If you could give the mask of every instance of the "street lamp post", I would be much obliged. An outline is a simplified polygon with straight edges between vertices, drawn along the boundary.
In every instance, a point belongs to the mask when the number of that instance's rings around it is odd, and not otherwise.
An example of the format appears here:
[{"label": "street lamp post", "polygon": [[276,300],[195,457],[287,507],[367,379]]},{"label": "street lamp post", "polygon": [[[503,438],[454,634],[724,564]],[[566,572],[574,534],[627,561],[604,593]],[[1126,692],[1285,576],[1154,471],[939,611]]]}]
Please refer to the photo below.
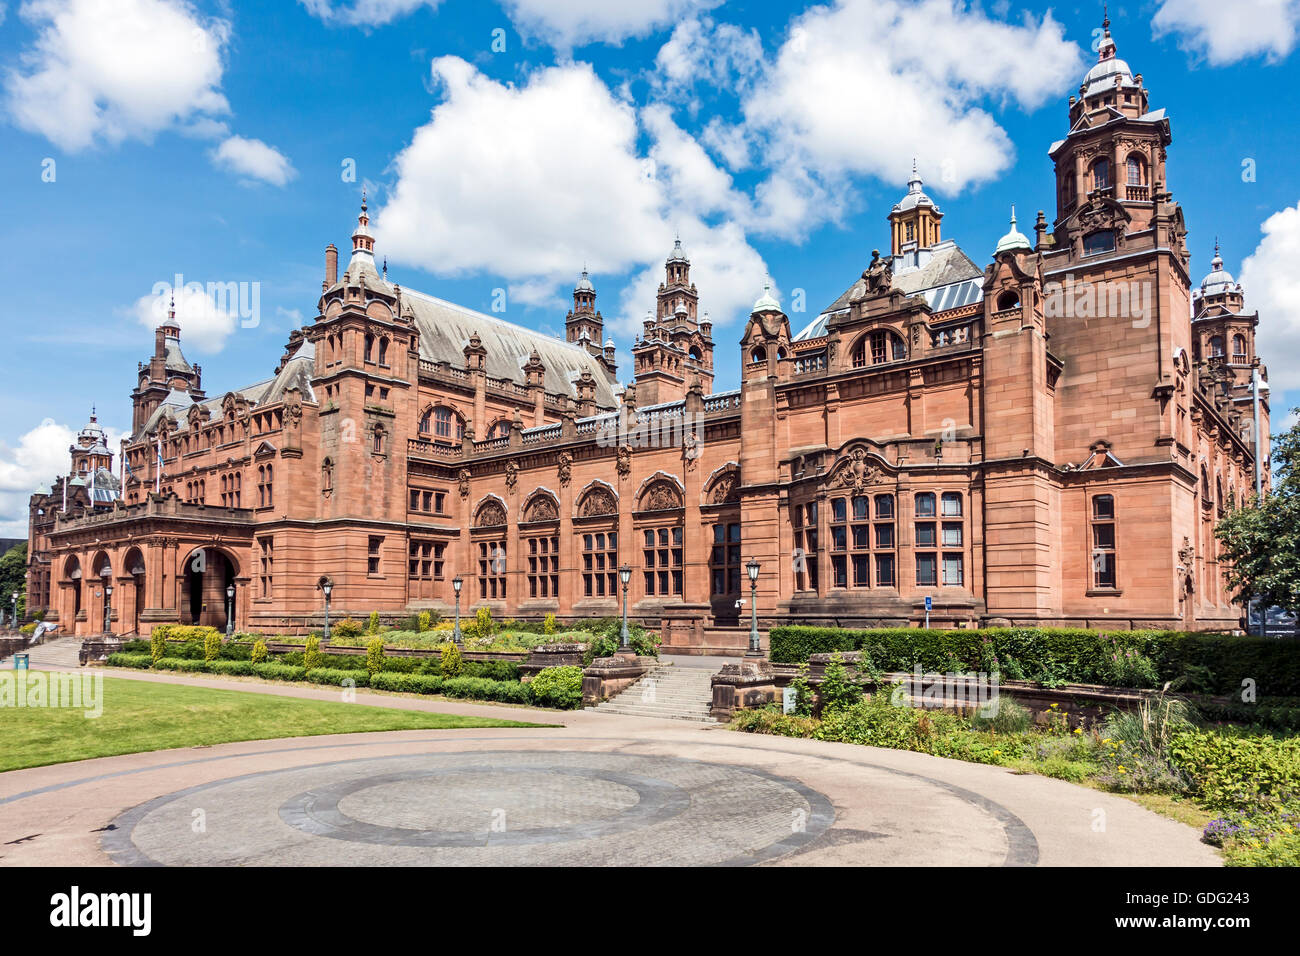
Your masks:
[{"label": "street lamp post", "polygon": [[104,627],[103,629],[105,634],[111,633],[111,598],[113,590],[111,584],[107,584],[107,578],[104,587]]},{"label": "street lamp post", "polygon": [[458,575],[452,579],[452,584],[455,595],[455,622],[453,634],[453,642],[457,644],[461,644],[462,636],[460,622],[460,598],[463,585],[463,579]]},{"label": "street lamp post", "polygon": [[226,633],[229,638],[233,633],[234,600],[235,590],[233,584],[227,586],[226,592],[227,600],[227,616]]},{"label": "street lamp post", "polygon": [[322,582],[321,587],[324,597],[324,633],[323,638],[325,642],[329,642],[330,634],[329,614],[330,606],[330,598],[332,590],[332,581],[326,580]]},{"label": "street lamp post", "polygon": [[12,594],[12,620],[13,626],[16,630],[19,625],[17,611],[17,603],[19,596],[19,592],[15,590]]},{"label": "street lamp post", "polygon": [[620,568],[619,572],[623,593],[623,605],[621,635],[621,650],[625,652],[629,650],[630,644],[628,625],[628,593],[632,570],[629,564],[624,563]]},{"label": "street lamp post", "polygon": [[761,564],[752,556],[746,565],[746,569],[751,585],[751,627],[749,648],[746,657],[761,657],[762,653],[760,645],[760,640],[757,623],[756,587]]}]

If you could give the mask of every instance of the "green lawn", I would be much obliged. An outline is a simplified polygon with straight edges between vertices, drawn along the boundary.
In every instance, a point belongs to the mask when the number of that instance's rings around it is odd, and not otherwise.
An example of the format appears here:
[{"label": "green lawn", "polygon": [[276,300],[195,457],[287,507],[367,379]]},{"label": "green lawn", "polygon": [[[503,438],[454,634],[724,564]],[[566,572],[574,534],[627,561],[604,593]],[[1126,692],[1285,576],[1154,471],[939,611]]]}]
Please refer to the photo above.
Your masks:
[{"label": "green lawn", "polygon": [[105,756],[260,739],[393,730],[548,726],[543,724],[394,709],[352,703],[304,700],[248,692],[194,687],[107,677],[103,683],[103,713],[97,718],[87,718],[81,709],[0,707],[0,772]]}]

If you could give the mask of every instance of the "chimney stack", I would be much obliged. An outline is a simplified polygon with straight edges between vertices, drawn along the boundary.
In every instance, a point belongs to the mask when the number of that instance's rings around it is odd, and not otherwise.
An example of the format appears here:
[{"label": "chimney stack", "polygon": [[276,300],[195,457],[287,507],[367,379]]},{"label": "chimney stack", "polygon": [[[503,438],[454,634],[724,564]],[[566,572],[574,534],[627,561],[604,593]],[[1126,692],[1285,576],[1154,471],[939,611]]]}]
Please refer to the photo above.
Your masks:
[{"label": "chimney stack", "polygon": [[326,267],[325,288],[329,288],[337,284],[338,268],[338,249],[331,243],[327,246],[326,253]]}]

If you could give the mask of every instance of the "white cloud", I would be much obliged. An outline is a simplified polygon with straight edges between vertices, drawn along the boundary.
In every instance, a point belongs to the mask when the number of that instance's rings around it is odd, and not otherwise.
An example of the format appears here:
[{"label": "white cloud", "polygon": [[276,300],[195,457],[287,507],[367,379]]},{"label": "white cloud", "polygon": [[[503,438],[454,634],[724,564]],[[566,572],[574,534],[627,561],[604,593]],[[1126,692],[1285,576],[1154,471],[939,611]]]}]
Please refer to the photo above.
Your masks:
[{"label": "white cloud", "polygon": [[129,138],[147,140],[160,131],[228,112],[228,104],[220,89],[223,68],[222,54],[231,34],[228,22],[204,17],[182,0],[29,0],[18,12],[38,33],[34,43],[18,56],[18,67],[6,71],[4,78],[6,108],[16,126],[42,135],[64,150],[77,151],[99,141],[115,144]]},{"label": "white cloud", "polygon": [[441,0],[354,0],[352,4],[331,2],[331,0],[300,0],[309,13],[328,23],[351,26],[374,27],[382,26],[423,6],[435,9]]},{"label": "white cloud", "polygon": [[273,147],[257,139],[236,136],[227,137],[213,152],[213,160],[216,165],[234,173],[281,187],[298,175],[289,159]]},{"label": "white cloud", "polygon": [[388,258],[444,275],[485,271],[508,279],[510,300],[536,305],[560,301],[585,263],[594,278],[635,272],[616,315],[605,307],[612,328],[638,329],[645,310],[653,306],[654,292],[676,232],[691,250],[703,305],[721,326],[755,299],[762,280],[763,264],[737,224],[709,222],[744,209],[746,200],[662,108],[650,107],[641,116],[652,144],[645,155],[638,151],[639,119],[633,107],[615,98],[587,64],[573,64],[540,70],[519,87],[497,83],[457,57],[435,59],[432,72],[444,99],[395,161],[398,177],[388,204],[375,215],[378,244]]},{"label": "white cloud", "polygon": [[1271,60],[1283,59],[1295,48],[1300,30],[1300,0],[1235,0],[1230,5],[1217,0],[1164,0],[1151,20],[1156,36],[1176,35],[1181,46],[1204,55],[1210,64],[1218,66],[1261,54]]},{"label": "white cloud", "polygon": [[[1079,49],[1064,39],[1063,27],[1046,14],[1038,21],[1027,15],[1020,26],[990,19],[981,11],[950,0],[905,4],[892,0],[840,0],[833,6],[816,6],[794,20],[770,68],[743,100],[746,133],[775,168],[770,182],[758,191],[762,226],[779,235],[801,235],[820,222],[837,219],[853,177],[871,176],[903,184],[915,155],[931,189],[951,193],[1000,175],[1013,161],[1011,139],[982,105],[988,100],[1012,100],[1031,110],[1076,82],[1084,67]],[[712,143],[726,141],[714,130]]]},{"label": "white cloud", "polygon": [[[216,353],[222,350],[227,340],[240,324],[237,313],[218,304],[218,297],[196,282],[187,284],[176,291],[175,300],[176,318],[182,332],[181,340],[182,348],[204,353]],[[160,326],[167,316],[172,292],[167,286],[162,292],[141,297],[128,309],[140,324],[151,331]]]},{"label": "white cloud", "polygon": [[713,90],[722,89],[743,92],[758,74],[762,64],[763,48],[757,29],[746,30],[733,24],[717,23],[707,17],[683,20],[657,53],[652,81],[661,95],[680,96],[702,84]]},{"label": "white cloud", "polygon": [[[20,437],[16,447],[0,442],[0,537],[25,537],[28,527],[28,504],[30,496],[39,489],[46,493],[57,476],[68,474],[71,464],[69,448],[75,441],[75,429],[58,423],[47,417],[36,427]],[[106,427],[109,448],[116,453],[124,431]]]},{"label": "white cloud", "polygon": [[1256,334],[1257,353],[1268,368],[1269,383],[1273,390],[1272,405],[1276,413],[1282,401],[1280,390],[1300,390],[1300,365],[1295,360],[1300,354],[1300,272],[1295,268],[1300,259],[1300,203],[1271,215],[1261,226],[1263,238],[1252,254],[1243,261],[1240,278],[1249,310],[1259,312],[1259,324]]},{"label": "white cloud", "polygon": [[537,38],[564,50],[590,42],[618,43],[628,38],[644,36],[655,30],[680,21],[689,15],[718,5],[723,0],[503,0],[503,4],[520,34],[529,38]]}]

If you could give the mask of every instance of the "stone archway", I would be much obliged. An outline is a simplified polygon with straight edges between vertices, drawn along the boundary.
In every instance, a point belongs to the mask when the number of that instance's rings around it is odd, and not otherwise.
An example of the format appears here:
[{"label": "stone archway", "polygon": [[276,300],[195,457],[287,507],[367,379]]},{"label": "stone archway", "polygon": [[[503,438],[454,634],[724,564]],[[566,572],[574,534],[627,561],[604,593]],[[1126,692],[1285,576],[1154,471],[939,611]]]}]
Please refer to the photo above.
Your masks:
[{"label": "stone archway", "polygon": [[146,601],[146,565],[143,553],[139,547],[132,547],[127,551],[122,563],[122,573],[120,579],[123,583],[123,589],[130,592],[123,595],[124,601],[119,605],[122,609],[118,618],[122,623],[122,630],[136,634],[140,634],[140,616]]},{"label": "stone archway", "polygon": [[182,564],[180,600],[178,604],[178,616],[182,624],[210,626],[224,632],[227,626],[230,601],[227,595],[227,588],[235,586],[239,571],[234,557],[222,548],[215,546],[202,546],[192,550]]}]

